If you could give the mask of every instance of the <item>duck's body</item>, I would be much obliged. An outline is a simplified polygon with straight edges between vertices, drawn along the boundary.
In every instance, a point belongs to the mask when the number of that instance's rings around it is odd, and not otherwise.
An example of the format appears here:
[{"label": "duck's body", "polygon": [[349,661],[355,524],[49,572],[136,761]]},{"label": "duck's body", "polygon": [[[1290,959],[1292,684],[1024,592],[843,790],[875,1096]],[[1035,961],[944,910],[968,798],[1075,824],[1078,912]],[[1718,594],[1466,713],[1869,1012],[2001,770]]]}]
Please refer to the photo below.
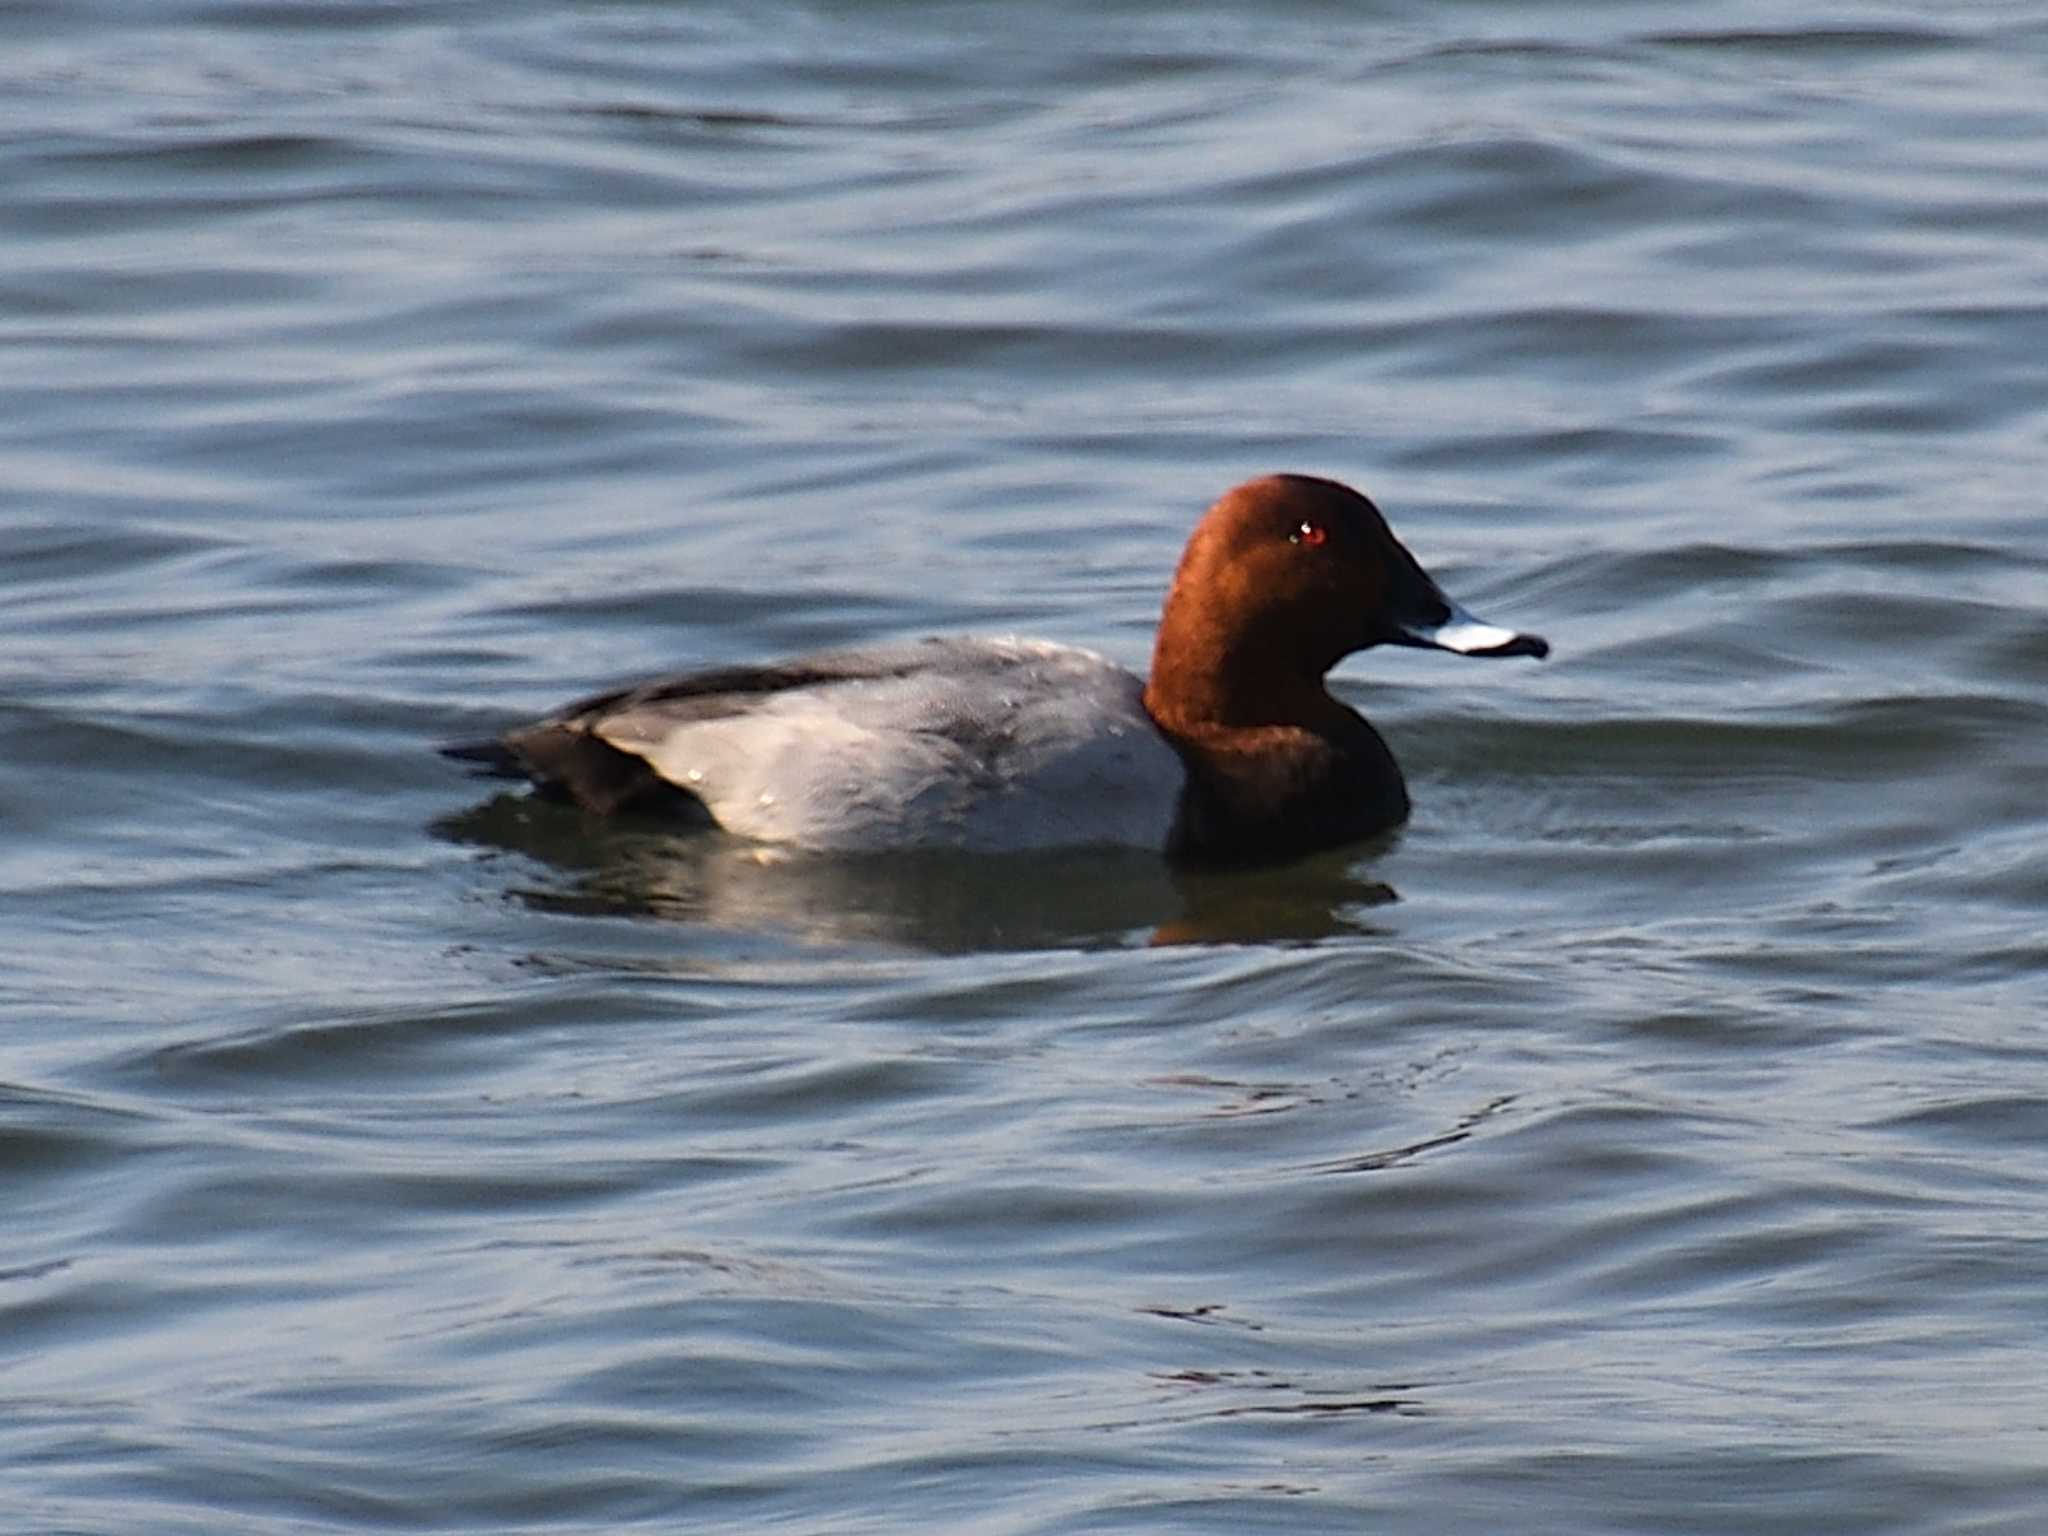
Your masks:
[{"label": "duck's body", "polygon": [[1327,692],[1322,677],[1345,654],[1378,643],[1430,646],[1478,655],[1545,655],[1544,641],[1479,623],[1447,600],[1364,498],[1334,482],[1280,475],[1246,483],[1216,503],[1192,536],[1166,601],[1148,680],[1089,651],[1035,640],[956,638],[827,653],[776,664],[683,674],[585,699],[495,740],[443,749],[598,811],[672,811],[762,841],[837,852],[937,846],[995,852],[1095,844],[1146,847],[1186,858],[1238,861],[1282,858],[1364,837],[1405,820],[1410,804],[1399,767],[1374,727]]},{"label": "duck's body", "polygon": [[473,754],[522,778],[535,775],[592,810],[675,809],[694,810],[734,834],[774,843],[851,852],[913,846],[1012,852],[1083,844],[1166,847],[1183,772],[1180,760],[1144,712],[1142,679],[1091,651],[1039,641],[959,637],[816,654],[781,665],[687,674],[584,700]]}]

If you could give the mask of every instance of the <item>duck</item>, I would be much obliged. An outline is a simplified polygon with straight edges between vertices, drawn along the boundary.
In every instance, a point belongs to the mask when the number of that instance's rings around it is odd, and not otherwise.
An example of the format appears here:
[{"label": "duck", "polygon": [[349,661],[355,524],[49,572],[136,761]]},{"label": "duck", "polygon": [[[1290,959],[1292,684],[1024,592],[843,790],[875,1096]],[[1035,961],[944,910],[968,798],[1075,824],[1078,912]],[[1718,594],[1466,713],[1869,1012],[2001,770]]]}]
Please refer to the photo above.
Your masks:
[{"label": "duck", "polygon": [[1347,656],[1380,645],[1434,649],[1474,658],[1546,657],[1546,639],[1482,621],[1445,594],[1365,495],[1335,480],[1287,472],[1248,480],[1219,497],[1193,528],[1165,597],[1146,677],[1082,647],[1016,637],[952,636],[828,651],[762,664],[707,668],[639,681],[584,698],[488,739],[447,743],[438,750],[482,775],[528,782],[542,796],[606,816],[655,815],[794,850],[846,854],[905,848],[1000,853],[1092,846],[1144,848],[1185,863],[1272,864],[1383,834],[1409,819],[1412,804],[1401,768],[1377,728],[1329,691],[1326,674]]}]

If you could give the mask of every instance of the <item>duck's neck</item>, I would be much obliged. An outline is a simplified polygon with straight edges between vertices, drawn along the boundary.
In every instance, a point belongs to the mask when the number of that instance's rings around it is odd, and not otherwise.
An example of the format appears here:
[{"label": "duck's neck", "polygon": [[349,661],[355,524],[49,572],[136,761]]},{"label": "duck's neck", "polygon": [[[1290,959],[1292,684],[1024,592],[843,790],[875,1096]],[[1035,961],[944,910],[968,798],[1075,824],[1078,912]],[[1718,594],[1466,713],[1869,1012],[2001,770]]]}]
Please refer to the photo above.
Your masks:
[{"label": "duck's neck", "polygon": [[1264,665],[1242,648],[1219,645],[1207,651],[1162,626],[1144,699],[1148,713],[1176,748],[1189,772],[1168,850],[1177,857],[1214,862],[1269,862],[1352,841],[1399,824],[1408,816],[1409,800],[1399,767],[1381,736],[1361,715],[1330,696],[1320,676]]}]

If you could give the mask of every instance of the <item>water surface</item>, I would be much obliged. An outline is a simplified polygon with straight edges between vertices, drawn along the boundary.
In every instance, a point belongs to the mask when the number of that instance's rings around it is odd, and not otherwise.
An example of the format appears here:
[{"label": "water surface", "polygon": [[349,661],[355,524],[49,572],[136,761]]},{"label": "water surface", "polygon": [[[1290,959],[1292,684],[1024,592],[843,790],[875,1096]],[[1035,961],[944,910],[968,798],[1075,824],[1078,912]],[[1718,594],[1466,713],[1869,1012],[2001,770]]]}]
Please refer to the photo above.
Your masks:
[{"label": "water surface", "polygon": [[[1167,7],[270,5],[106,3],[0,11],[0,925],[0,1157],[12,1218],[0,1268],[0,1510],[9,1529],[76,1532],[677,1531],[2035,1532],[2048,1508],[2048,1052],[2047,521],[2039,488],[2048,397],[2048,26],[2024,6],[1263,5],[1220,18]],[[1418,812],[1401,834],[1276,871],[1191,876],[1133,857],[816,860],[587,819],[462,779],[428,750],[632,674],[958,629],[1052,636],[1143,665],[1162,586],[1194,517],[1234,480],[1283,467],[1356,481],[1465,603],[1556,644],[1542,667],[1377,651],[1339,673],[1407,766]]]}]

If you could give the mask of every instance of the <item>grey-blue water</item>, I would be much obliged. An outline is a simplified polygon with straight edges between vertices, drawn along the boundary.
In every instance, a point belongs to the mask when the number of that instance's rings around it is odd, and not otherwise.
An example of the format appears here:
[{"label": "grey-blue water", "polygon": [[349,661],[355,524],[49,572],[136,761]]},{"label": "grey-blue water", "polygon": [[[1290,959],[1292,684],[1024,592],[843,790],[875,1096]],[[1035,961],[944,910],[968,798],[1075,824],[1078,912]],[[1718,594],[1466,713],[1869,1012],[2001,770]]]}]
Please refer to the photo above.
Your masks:
[{"label": "grey-blue water", "polygon": [[[0,1528],[63,1533],[675,1532],[2029,1533],[2048,1529],[2048,23],[2037,5],[1743,4],[737,5],[12,0],[0,33]],[[1021,632],[1093,646],[1139,667],[1180,541],[1218,491],[1271,468],[1354,480],[1470,607],[1554,641],[1544,665],[1372,651],[1338,675],[1405,762],[1418,810],[1402,835],[1272,871],[1189,877],[1146,858],[775,860],[729,839],[604,826],[461,777],[429,750],[626,676],[939,631]]]}]

